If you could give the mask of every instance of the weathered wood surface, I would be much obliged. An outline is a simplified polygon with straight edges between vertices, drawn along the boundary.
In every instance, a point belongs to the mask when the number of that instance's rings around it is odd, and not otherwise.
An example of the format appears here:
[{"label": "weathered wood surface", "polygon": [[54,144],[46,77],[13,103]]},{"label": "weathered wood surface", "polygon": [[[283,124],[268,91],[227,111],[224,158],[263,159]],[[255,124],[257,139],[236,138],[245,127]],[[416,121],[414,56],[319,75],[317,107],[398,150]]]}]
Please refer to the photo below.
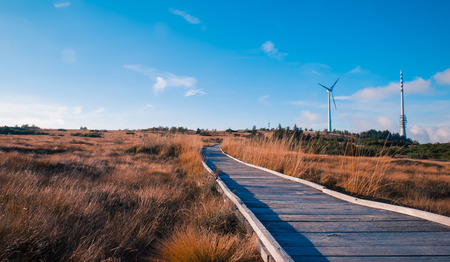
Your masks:
[{"label": "weathered wood surface", "polygon": [[242,164],[222,154],[218,146],[204,148],[205,163],[213,170],[218,169],[220,178],[228,187],[256,216],[288,254],[296,261],[450,261],[450,228],[436,223],[397,213],[356,205],[331,197],[315,189]]}]

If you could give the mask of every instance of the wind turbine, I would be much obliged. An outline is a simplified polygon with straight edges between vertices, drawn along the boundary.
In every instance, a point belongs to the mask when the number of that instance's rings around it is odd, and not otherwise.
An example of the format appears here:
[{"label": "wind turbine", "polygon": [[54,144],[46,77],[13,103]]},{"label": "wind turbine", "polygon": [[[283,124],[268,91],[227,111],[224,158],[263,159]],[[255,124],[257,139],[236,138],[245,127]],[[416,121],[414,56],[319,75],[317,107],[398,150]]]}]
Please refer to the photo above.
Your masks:
[{"label": "wind turbine", "polygon": [[327,90],[328,96],[328,131],[330,132],[332,131],[331,126],[331,115],[330,98],[330,93],[335,107],[335,109],[337,109],[333,93],[333,89],[340,78],[339,76],[338,78],[333,85],[329,88],[319,83],[318,84]]}]

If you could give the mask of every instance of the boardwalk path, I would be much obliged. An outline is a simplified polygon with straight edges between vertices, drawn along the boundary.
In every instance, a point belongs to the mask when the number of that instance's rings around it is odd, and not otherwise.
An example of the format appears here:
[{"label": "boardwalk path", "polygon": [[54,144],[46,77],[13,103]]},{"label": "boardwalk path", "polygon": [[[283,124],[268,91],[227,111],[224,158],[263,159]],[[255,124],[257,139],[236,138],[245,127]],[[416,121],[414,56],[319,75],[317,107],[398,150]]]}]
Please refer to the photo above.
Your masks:
[{"label": "boardwalk path", "polygon": [[216,167],[220,169],[219,176],[232,192],[241,199],[267,229],[284,250],[296,261],[450,261],[450,228],[436,223],[396,213],[357,205],[336,199],[308,186],[282,178],[267,172],[244,165],[222,154],[218,146],[204,148],[205,162],[214,171]]}]

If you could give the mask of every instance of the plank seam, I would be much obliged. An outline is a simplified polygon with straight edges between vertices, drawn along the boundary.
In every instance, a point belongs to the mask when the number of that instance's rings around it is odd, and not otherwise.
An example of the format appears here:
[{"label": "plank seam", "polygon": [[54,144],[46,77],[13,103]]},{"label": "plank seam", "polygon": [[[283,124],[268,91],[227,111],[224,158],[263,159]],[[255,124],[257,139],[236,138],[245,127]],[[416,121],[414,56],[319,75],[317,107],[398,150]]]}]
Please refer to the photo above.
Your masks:
[{"label": "plank seam", "polygon": [[450,217],[445,216],[433,213],[412,208],[405,207],[389,204],[368,200],[361,199],[328,189],[324,186],[302,179],[294,177],[266,168],[248,163],[233,157],[227,154],[220,148],[221,152],[228,157],[238,162],[257,169],[265,171],[286,179],[303,184],[316,189],[326,194],[338,199],[344,200],[344,201],[368,207],[394,212],[411,216],[438,223],[450,227]]}]

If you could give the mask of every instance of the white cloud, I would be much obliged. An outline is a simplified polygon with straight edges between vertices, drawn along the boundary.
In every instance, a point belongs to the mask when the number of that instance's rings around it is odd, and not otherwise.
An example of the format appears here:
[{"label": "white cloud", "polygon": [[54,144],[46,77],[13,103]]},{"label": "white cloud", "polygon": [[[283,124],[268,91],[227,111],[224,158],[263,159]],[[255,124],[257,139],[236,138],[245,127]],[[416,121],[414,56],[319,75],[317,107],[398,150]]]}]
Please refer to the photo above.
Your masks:
[{"label": "white cloud", "polygon": [[444,70],[446,71],[436,73],[433,77],[436,81],[438,84],[443,85],[450,85],[450,68],[448,69]]},{"label": "white cloud", "polygon": [[306,120],[308,122],[317,122],[322,120],[325,118],[322,115],[310,112],[309,110],[303,110],[302,112],[301,110],[301,115],[297,118],[299,119]]},{"label": "white cloud", "polygon": [[149,108],[154,108],[154,105],[150,104],[148,104],[144,107]]},{"label": "white cloud", "polygon": [[70,2],[68,1],[66,2],[64,2],[54,3],[54,7],[57,8],[61,8],[70,6]]},{"label": "white cloud", "polygon": [[327,107],[327,103],[326,102],[324,103],[313,101],[306,101],[298,100],[300,101],[295,101],[287,102],[290,104],[295,106],[299,106],[311,108],[325,108]]},{"label": "white cloud", "polygon": [[352,74],[359,74],[367,72],[365,71],[367,70],[363,70],[360,65],[356,66],[356,67],[347,73]]},{"label": "white cloud", "polygon": [[407,134],[411,139],[419,141],[421,143],[438,143],[436,142],[442,143],[446,143],[450,142],[450,127],[446,126],[440,127],[425,127],[417,125],[413,125],[412,127],[407,129]]},{"label": "white cloud", "polygon": [[380,131],[381,130],[392,130],[394,127],[394,122],[391,117],[385,116],[378,116],[377,119],[377,125]]},{"label": "white cloud", "polygon": [[[416,77],[413,81],[407,82],[405,82],[403,87],[404,91],[404,92],[414,94],[412,93],[424,94],[432,92],[431,85],[431,81],[429,80],[425,80],[419,77]],[[397,90],[399,93],[399,84]]]},{"label": "white cloud", "polygon": [[61,60],[66,63],[73,63],[77,61],[76,53],[75,50],[71,49],[65,49],[61,51]]},{"label": "white cloud", "polygon": [[180,16],[186,20],[188,22],[192,24],[200,24],[201,22],[198,18],[187,13],[183,11],[171,8],[170,7],[169,12],[170,12],[175,15]]},{"label": "white cloud", "polygon": [[308,110],[302,110],[299,116],[294,119],[295,124],[296,124],[301,127],[318,129],[322,129],[326,124],[326,117],[320,114],[313,113]]},{"label": "white cloud", "polygon": [[283,58],[289,54],[286,53],[282,53],[276,48],[275,47],[274,43],[270,41],[266,41],[261,47],[262,50],[269,56],[276,59],[280,60],[285,59]]},{"label": "white cloud", "polygon": [[78,126],[89,124],[98,124],[99,120],[104,118],[106,112],[105,108],[101,107],[90,112],[84,113],[82,106],[69,106],[58,104],[54,104],[43,101],[38,98],[21,97],[8,98],[0,101],[0,124],[10,126],[27,124],[34,125],[44,128],[51,128],[68,127],[75,128]]},{"label": "white cloud", "polygon": [[258,98],[258,103],[260,103],[264,105],[268,105],[270,104],[268,100],[270,96],[269,95],[265,95]]},{"label": "white cloud", "polygon": [[351,121],[351,127],[350,131],[358,133],[364,131],[372,129],[379,130],[388,130],[398,132],[395,127],[395,123],[394,119],[390,116],[384,115],[372,115],[361,113],[352,113],[346,114],[338,120],[345,121]]},{"label": "white cloud", "polygon": [[88,114],[88,115],[96,117],[99,117],[107,110],[103,107],[101,107],[89,113]]},{"label": "white cloud", "polygon": [[351,99],[351,96],[335,96],[335,100],[347,100]]},{"label": "white cloud", "polygon": [[201,89],[191,89],[189,90],[185,93],[185,95],[186,97],[195,95],[197,94],[204,95],[207,93],[205,92]]},{"label": "white cloud", "polygon": [[196,89],[195,86],[197,82],[196,78],[188,76],[178,76],[172,73],[159,70],[155,68],[148,68],[141,65],[124,65],[124,68],[137,72],[148,77],[151,81],[155,81],[153,88],[156,95],[161,92],[168,87],[180,87],[187,90],[184,96],[190,96],[198,94],[202,95],[207,94],[201,89]]},{"label": "white cloud", "polygon": [[[379,87],[371,87],[365,88],[359,91],[352,95],[352,98],[358,100],[380,100],[396,94],[399,94],[400,90],[400,82],[392,82],[388,84],[390,85]],[[409,94],[419,93],[423,94],[432,92],[431,85],[431,80],[424,80],[423,78],[417,77],[412,81],[404,82],[404,93]]]},{"label": "white cloud", "polygon": [[153,88],[154,86],[154,90],[156,94],[165,89],[167,85],[167,83],[162,77],[158,76],[157,78],[156,76],[156,83],[154,83]]},{"label": "white cloud", "polygon": [[73,110],[73,114],[76,115],[81,115],[82,113],[82,108],[84,107],[80,106],[76,106],[78,107],[74,107]]}]

